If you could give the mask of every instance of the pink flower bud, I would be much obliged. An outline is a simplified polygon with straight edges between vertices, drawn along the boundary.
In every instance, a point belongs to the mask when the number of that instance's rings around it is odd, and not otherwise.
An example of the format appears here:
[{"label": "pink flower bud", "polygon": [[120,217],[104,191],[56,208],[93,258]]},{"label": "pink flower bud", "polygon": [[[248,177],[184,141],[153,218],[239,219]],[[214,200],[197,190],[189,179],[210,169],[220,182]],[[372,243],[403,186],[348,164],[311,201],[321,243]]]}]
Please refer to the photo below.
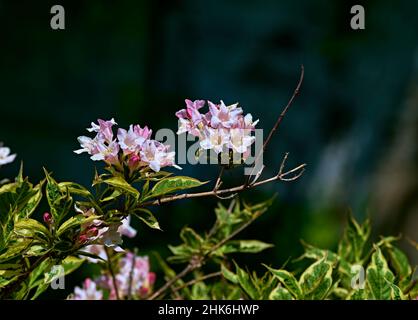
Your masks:
[{"label": "pink flower bud", "polygon": [[153,272],[149,272],[148,275],[148,281],[150,285],[154,284],[154,283],[156,279],[156,274]]},{"label": "pink flower bud", "polygon": [[86,235],[90,237],[95,237],[97,236],[99,231],[98,232],[98,228],[94,227],[90,227],[86,232]]},{"label": "pink flower bud", "polygon": [[139,295],[143,297],[147,295],[148,295],[149,291],[149,288],[145,287],[141,287],[139,290]]},{"label": "pink flower bud", "polygon": [[52,216],[50,213],[46,212],[43,215],[43,219],[46,224],[50,225],[52,222],[53,221]]},{"label": "pink flower bud", "polygon": [[89,238],[86,234],[81,234],[78,238],[78,242],[81,244],[83,244],[87,242]]},{"label": "pink flower bud", "polygon": [[129,159],[128,162],[129,167],[133,169],[134,168],[135,168],[140,161],[140,159],[139,155],[135,154],[132,154]]}]

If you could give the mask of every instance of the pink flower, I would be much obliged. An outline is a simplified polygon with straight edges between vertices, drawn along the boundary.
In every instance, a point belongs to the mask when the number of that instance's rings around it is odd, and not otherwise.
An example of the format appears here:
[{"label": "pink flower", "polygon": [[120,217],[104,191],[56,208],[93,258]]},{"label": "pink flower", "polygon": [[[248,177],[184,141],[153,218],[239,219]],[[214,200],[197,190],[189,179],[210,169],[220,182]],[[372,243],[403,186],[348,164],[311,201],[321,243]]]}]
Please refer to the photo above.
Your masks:
[{"label": "pink flower", "polygon": [[251,135],[259,121],[254,121],[251,114],[243,115],[243,110],[239,107],[237,103],[227,106],[223,101],[218,105],[208,101],[209,111],[203,115],[197,111],[205,104],[202,100],[197,100],[199,103],[188,101],[186,103],[188,108],[180,110],[176,114],[179,119],[179,125],[178,134],[186,132],[199,138],[200,148],[206,150],[214,150],[217,154],[226,152],[231,149],[234,153],[239,153],[241,158],[246,158],[250,155],[251,147],[256,138]]},{"label": "pink flower", "polygon": [[11,151],[10,148],[1,146],[3,145],[0,142],[0,166],[3,165],[13,162],[15,160],[16,154],[10,154]]},{"label": "pink flower", "polygon": [[179,169],[182,169],[176,165],[174,161],[175,156],[175,152],[168,152],[169,147],[155,140],[147,140],[144,144],[140,153],[141,161],[149,166],[154,172],[159,172],[161,168],[168,166],[173,166]]},{"label": "pink flower", "polygon": [[208,101],[210,113],[210,121],[211,127],[216,128],[220,127],[227,128],[231,128],[235,126],[238,126],[239,118],[243,112],[241,108],[237,107],[239,104],[234,104],[227,107],[221,99],[221,105],[216,105],[209,101]]},{"label": "pink flower", "polygon": [[124,154],[129,154],[138,152],[145,141],[149,139],[153,130],[149,130],[147,126],[142,129],[139,125],[130,125],[129,129],[128,131],[119,127],[118,132],[118,139],[120,147],[123,150]]},{"label": "pink flower", "polygon": [[131,294],[139,296],[143,296],[146,290],[147,294],[155,281],[155,274],[151,273],[150,270],[149,260],[148,257],[142,257],[134,255],[132,252],[128,252],[120,261],[120,267],[119,272],[116,276],[117,281],[119,285],[120,290],[124,296],[129,296],[129,287],[131,287]]},{"label": "pink flower", "polygon": [[204,116],[198,110],[204,106],[205,102],[204,100],[198,100],[192,101],[186,98],[186,109],[182,109],[177,112],[176,111],[176,115],[179,119],[180,124],[179,129],[177,133],[180,134],[186,132],[188,132],[198,137],[199,131],[198,127],[204,120]]},{"label": "pink flower", "polygon": [[105,140],[105,141],[110,142],[113,140],[113,133],[112,129],[113,125],[117,125],[117,124],[113,118],[112,119],[107,121],[100,119],[98,119],[98,125],[92,122],[91,125],[92,127],[86,129],[90,132],[96,132],[98,133],[98,137]]},{"label": "pink flower", "polygon": [[[169,152],[169,146],[165,146],[161,143],[150,139],[152,132],[146,125],[143,129],[138,125],[130,125],[129,130],[118,128],[117,139],[113,140],[113,135],[112,128],[116,123],[113,119],[106,121],[99,119],[98,124],[92,123],[88,131],[97,133],[94,138],[83,136],[77,137],[82,149],[74,150],[75,153],[80,154],[84,152],[88,153],[93,161],[104,161],[110,165],[114,165],[119,169],[124,168],[123,164],[128,166],[131,171],[132,171],[144,166],[148,166],[157,173],[162,167],[171,166],[181,169],[180,167],[176,166],[174,160],[175,156],[175,152]],[[202,103],[198,102],[192,102],[188,100],[188,109],[184,111],[194,115],[191,117],[196,117],[197,109],[201,107]],[[120,155],[120,150],[122,150],[123,155]]]},{"label": "pink flower", "polygon": [[82,288],[78,287],[75,287],[74,294],[70,299],[73,300],[102,300],[103,296],[103,292],[100,290],[98,290],[95,282],[89,278],[86,278],[84,282]]},{"label": "pink flower", "polygon": [[108,144],[103,142],[104,141],[99,141],[96,146],[97,150],[97,152],[92,155],[91,158],[94,161],[100,161],[102,160],[110,164],[115,164],[119,162],[118,156],[119,148],[119,144],[118,144],[116,140],[112,141]]}]

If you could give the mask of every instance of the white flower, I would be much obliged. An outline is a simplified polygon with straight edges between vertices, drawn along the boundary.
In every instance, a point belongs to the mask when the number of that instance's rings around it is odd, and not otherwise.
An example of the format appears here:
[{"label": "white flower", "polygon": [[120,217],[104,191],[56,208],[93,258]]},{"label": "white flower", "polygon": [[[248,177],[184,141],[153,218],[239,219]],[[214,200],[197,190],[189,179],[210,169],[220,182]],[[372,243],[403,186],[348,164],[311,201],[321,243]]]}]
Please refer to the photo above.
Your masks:
[{"label": "white flower", "polygon": [[204,131],[202,140],[200,142],[200,147],[203,149],[207,150],[212,149],[218,154],[222,152],[223,152],[229,141],[229,135],[227,131],[222,129],[214,129],[207,127]]},{"label": "white flower", "polygon": [[6,147],[2,147],[2,144],[0,144],[0,166],[6,164],[13,162],[16,156],[16,154],[10,154],[10,148]]},{"label": "white flower", "polygon": [[89,278],[85,279],[85,280],[83,284],[83,288],[77,287],[75,287],[74,294],[75,295],[69,299],[76,300],[102,300],[103,296],[103,292],[101,290],[97,290],[97,287],[95,282]]},{"label": "white flower", "polygon": [[[83,248],[81,251],[84,252],[88,253],[93,254],[101,258],[106,261],[107,261],[107,255],[103,245],[93,244],[94,245],[89,245]],[[84,256],[82,256],[82,258],[86,258],[90,263],[97,263],[101,261],[101,260],[90,257]]]},{"label": "white flower", "polygon": [[230,132],[230,140],[228,146],[230,148],[235,152],[240,153],[245,153],[251,145],[255,140],[255,136],[251,136],[251,131],[247,129],[242,129],[239,128],[235,129],[231,129]]},{"label": "white flower", "polygon": [[96,153],[97,151],[97,141],[88,137],[84,136],[81,136],[76,139],[79,141],[81,147],[82,148],[74,151],[76,154],[80,154],[84,152],[86,152],[91,155]]},{"label": "white flower", "polygon": [[106,227],[104,227],[99,230],[98,239],[97,243],[104,245],[108,247],[111,247],[118,251],[120,247],[119,247],[123,242],[121,233],[119,231],[119,227],[123,224],[120,222],[115,222]]},{"label": "white flower", "polygon": [[130,226],[131,217],[129,216],[128,216],[122,220],[122,225],[119,227],[118,232],[127,237],[132,238],[136,236],[137,232],[137,230]]},{"label": "white flower", "polygon": [[141,161],[148,165],[154,172],[159,172],[162,167],[171,166],[182,169],[176,165],[174,161],[175,156],[175,152],[168,152],[169,146],[166,146],[160,142],[153,140],[147,140],[144,144],[140,153]]},{"label": "white flower", "polygon": [[107,246],[114,249],[115,251],[120,252],[124,251],[120,246],[123,242],[122,235],[132,238],[136,236],[137,231],[130,226],[130,216],[125,218],[120,222],[115,222],[110,224],[109,226],[103,227],[99,230],[95,243]]}]

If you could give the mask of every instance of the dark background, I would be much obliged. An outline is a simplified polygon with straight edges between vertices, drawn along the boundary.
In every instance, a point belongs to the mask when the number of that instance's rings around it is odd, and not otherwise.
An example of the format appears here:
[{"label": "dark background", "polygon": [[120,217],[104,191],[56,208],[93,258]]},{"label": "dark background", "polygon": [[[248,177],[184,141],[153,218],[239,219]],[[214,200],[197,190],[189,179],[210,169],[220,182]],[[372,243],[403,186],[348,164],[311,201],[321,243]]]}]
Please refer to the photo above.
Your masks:
[{"label": "dark background", "polygon": [[[351,209],[359,220],[369,215],[374,223],[374,235],[403,233],[407,237],[418,240],[417,130],[418,126],[418,1],[366,1],[366,30],[351,30],[350,1],[198,1],[184,0],[162,1],[40,1],[2,0],[0,5],[0,140],[18,154],[17,161],[0,169],[1,177],[15,177],[21,160],[32,182],[43,178],[42,167],[49,168],[58,180],[73,180],[88,186],[95,166],[86,155],[78,156],[71,152],[78,147],[76,138],[97,118],[115,118],[123,128],[132,123],[147,124],[155,130],[165,127],[176,130],[175,111],[183,107],[185,98],[223,100],[228,104],[239,102],[245,111],[260,119],[260,127],[269,130],[293,91],[299,76],[300,64],[305,66],[305,80],[300,94],[265,155],[266,176],[275,174],[284,152],[290,151],[289,165],[307,162],[309,167],[301,180],[290,184],[276,183],[242,195],[248,201],[257,201],[278,193],[274,206],[242,236],[275,243],[275,248],[256,256],[240,257],[245,263],[256,268],[261,261],[278,266],[289,258],[301,254],[300,238],[319,246],[333,248],[340,235],[347,212]],[[154,249],[167,255],[166,243],[178,243],[178,232],[185,223],[202,232],[214,219],[215,199],[186,200],[155,210],[164,232],[160,233],[137,224],[139,235],[126,243],[138,247],[142,255]],[[66,11],[66,30],[55,31],[50,28],[50,7],[61,3]],[[206,179],[215,177],[217,171],[215,167],[185,166],[182,173]],[[239,184],[239,172],[227,173],[227,184]],[[416,264],[418,257],[406,240],[402,244]]]}]

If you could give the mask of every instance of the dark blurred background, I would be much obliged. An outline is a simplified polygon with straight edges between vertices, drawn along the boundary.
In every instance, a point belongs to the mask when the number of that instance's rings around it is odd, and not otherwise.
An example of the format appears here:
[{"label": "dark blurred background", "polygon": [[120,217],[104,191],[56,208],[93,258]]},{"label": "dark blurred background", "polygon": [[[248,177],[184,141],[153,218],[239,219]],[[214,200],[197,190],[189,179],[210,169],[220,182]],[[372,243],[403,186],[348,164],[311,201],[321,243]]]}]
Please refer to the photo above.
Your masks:
[{"label": "dark blurred background", "polygon": [[[324,247],[335,247],[349,209],[360,221],[369,215],[374,223],[374,236],[400,233],[418,241],[418,160],[418,32],[418,1],[366,1],[366,30],[352,30],[350,8],[359,2],[322,0],[310,1],[202,1],[198,0],[146,1],[43,1],[1,0],[0,8],[0,139],[18,155],[16,162],[0,169],[1,177],[15,177],[20,161],[24,161],[25,172],[34,181],[41,179],[43,166],[52,171],[58,180],[72,180],[89,185],[95,165],[86,155],[78,156],[71,152],[78,147],[76,138],[97,118],[115,118],[122,127],[136,122],[156,129],[164,127],[176,129],[175,111],[183,107],[185,98],[223,100],[228,104],[239,102],[245,111],[260,119],[259,126],[269,130],[293,91],[299,76],[300,64],[305,65],[305,80],[300,94],[265,155],[266,176],[275,174],[284,152],[290,151],[289,165],[307,162],[309,167],[301,180],[290,184],[275,183],[242,195],[248,202],[266,199],[277,191],[278,197],[270,211],[242,235],[273,243],[276,247],[260,255],[240,257],[250,266],[258,266],[261,261],[278,266],[290,256],[297,257],[302,251],[299,239]],[[166,243],[178,243],[178,232],[185,223],[202,232],[214,219],[215,199],[185,201],[165,206],[155,211],[165,232],[159,233],[137,224],[139,235],[127,244],[139,247],[141,253],[157,250],[166,256]],[[56,3],[65,7],[66,30],[55,31],[50,28],[50,9]],[[215,167],[185,166],[182,173],[208,179],[216,176]],[[416,264],[418,256],[405,239],[401,244]],[[227,173],[226,184],[237,184],[241,172]]]}]

